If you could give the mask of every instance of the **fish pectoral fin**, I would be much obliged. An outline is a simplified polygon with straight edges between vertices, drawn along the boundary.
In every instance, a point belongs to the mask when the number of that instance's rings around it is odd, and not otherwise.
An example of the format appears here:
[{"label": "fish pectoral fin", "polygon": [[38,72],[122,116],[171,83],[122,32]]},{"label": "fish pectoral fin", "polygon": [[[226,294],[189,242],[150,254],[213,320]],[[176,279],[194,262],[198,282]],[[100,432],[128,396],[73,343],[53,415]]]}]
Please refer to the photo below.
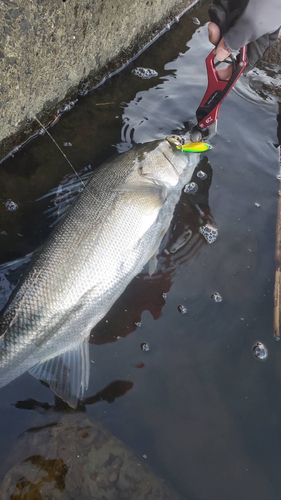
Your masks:
[{"label": "fish pectoral fin", "polygon": [[148,265],[149,267],[148,272],[150,276],[157,270],[157,258],[158,250],[150,259]]},{"label": "fish pectoral fin", "polygon": [[82,398],[88,386],[90,370],[89,353],[89,349],[88,338],[72,349],[61,354],[53,358],[49,359],[34,366],[29,372],[34,377],[47,383],[57,396],[67,403],[73,408],[77,407],[78,400]]},{"label": "fish pectoral fin", "polygon": [[159,237],[154,246],[152,255],[148,263],[149,268],[148,271],[150,276],[156,272],[157,268],[157,264],[158,262],[157,257],[159,253],[159,249],[162,241],[167,230],[167,228],[165,228],[161,233],[159,236]]},{"label": "fish pectoral fin", "polygon": [[146,206],[152,208],[158,208],[163,205],[167,198],[167,190],[165,186],[157,183],[150,179],[137,181],[121,184],[118,188],[114,189],[119,192],[133,192],[134,196],[140,199],[145,202]]}]

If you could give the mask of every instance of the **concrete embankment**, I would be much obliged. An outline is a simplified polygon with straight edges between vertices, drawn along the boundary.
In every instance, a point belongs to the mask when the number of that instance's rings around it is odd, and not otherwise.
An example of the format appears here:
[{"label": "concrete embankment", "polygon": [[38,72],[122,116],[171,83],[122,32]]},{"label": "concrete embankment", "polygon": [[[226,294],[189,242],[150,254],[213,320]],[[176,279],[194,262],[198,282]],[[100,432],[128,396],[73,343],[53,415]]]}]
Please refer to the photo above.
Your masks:
[{"label": "concrete embankment", "polygon": [[1,66],[0,87],[0,106],[1,118],[0,141],[0,160],[16,145],[22,143],[39,128],[33,118],[37,114],[45,123],[55,117],[58,105],[76,97],[79,88],[86,89],[96,84],[135,55],[162,30],[168,22],[194,2],[190,0],[80,0],[2,0],[0,4],[0,62]]}]

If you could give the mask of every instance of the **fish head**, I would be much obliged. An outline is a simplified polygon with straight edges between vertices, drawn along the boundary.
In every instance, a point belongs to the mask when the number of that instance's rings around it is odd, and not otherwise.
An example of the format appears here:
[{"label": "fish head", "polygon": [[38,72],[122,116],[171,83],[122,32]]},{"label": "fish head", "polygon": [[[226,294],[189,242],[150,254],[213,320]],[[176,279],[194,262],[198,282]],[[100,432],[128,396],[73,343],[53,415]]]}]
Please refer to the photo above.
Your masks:
[{"label": "fish head", "polygon": [[200,154],[196,152],[193,153],[185,152],[182,147],[184,144],[188,144],[190,141],[190,136],[191,135],[187,134],[183,136],[175,135],[167,136],[164,142],[165,155],[172,165],[177,176],[179,182],[186,179],[198,164],[200,160]]},{"label": "fish head", "polygon": [[180,184],[192,175],[194,169],[197,165],[200,158],[200,154],[194,153],[190,154],[183,151],[178,146],[187,140],[187,137],[173,135],[166,137],[166,139],[156,143],[156,146],[142,155],[141,161],[137,160],[136,164],[138,172],[144,177],[168,188],[180,187]]}]

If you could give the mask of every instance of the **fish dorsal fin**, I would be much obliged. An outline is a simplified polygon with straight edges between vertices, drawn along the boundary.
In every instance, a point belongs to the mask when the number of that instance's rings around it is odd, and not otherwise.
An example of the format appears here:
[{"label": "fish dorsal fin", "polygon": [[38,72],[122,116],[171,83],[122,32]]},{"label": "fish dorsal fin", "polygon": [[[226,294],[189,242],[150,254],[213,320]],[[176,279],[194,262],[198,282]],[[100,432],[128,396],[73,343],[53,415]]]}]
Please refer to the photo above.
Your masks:
[{"label": "fish dorsal fin", "polygon": [[86,340],[75,346],[74,348],[46,361],[39,363],[29,370],[29,373],[36,378],[46,382],[55,393],[59,397],[73,408],[76,408],[79,399],[83,397],[84,393],[88,386],[90,370],[89,355],[89,349],[88,338]]}]

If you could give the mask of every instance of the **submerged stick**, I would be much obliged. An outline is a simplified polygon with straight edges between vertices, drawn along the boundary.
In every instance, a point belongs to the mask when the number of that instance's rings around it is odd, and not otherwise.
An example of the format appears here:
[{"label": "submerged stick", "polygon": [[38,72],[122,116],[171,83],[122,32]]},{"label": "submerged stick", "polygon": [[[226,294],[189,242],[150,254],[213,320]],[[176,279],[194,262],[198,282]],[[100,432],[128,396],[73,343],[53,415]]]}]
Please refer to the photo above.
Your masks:
[{"label": "submerged stick", "polygon": [[[280,177],[279,193],[277,214],[276,233],[275,259],[275,273],[274,296],[274,338],[279,341],[280,339],[280,306],[281,284],[281,179]],[[281,154],[280,156],[279,162],[280,164],[280,176],[281,174]]]}]

